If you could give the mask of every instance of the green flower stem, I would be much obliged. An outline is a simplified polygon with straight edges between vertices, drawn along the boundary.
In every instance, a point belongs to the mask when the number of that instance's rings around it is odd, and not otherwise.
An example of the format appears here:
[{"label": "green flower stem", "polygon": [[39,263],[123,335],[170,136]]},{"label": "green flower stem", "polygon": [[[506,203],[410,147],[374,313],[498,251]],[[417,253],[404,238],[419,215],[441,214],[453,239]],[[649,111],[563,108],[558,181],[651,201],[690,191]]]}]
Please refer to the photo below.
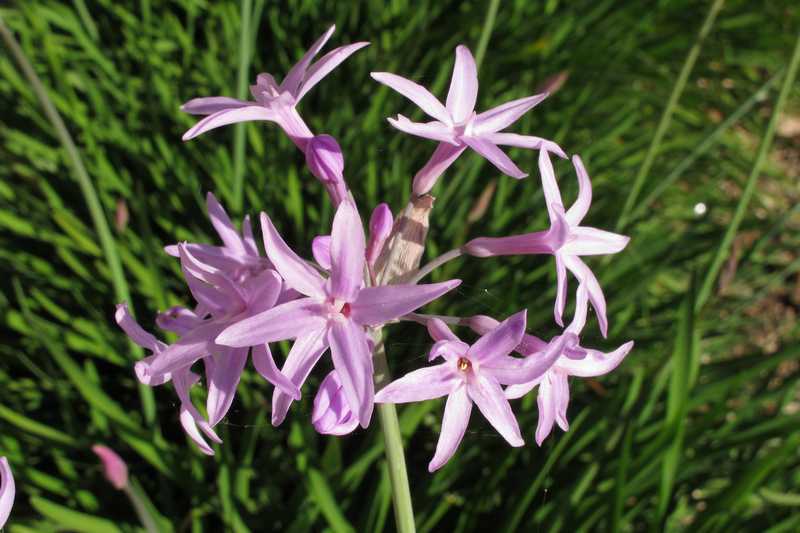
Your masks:
[{"label": "green flower stem", "polygon": [[671,120],[674,111],[681,96],[705,39],[710,32],[716,18],[724,3],[724,0],[715,0],[711,7],[690,51],[685,60],[682,68],[672,90],[666,107],[657,126],[656,132],[635,178],[617,223],[615,231],[620,232],[628,221],[628,217],[636,202],[662,142]]},{"label": "green flower stem", "polygon": [[[398,533],[412,533],[416,531],[410,490],[402,440],[397,413],[394,404],[386,403],[377,405],[377,409],[385,444],[385,452],[388,466],[396,524]],[[376,391],[391,382],[384,344],[382,338],[382,334],[379,330],[374,336],[376,341],[374,354],[375,376]]]},{"label": "green flower stem", "polygon": [[778,119],[795,80],[800,62],[800,32],[784,79],[767,128],[761,140],[754,163],[732,219],[714,256],[704,279],[696,301],[695,311],[699,311],[704,306],[711,294],[715,281],[724,262],[754,193],[760,172],[773,140]]}]

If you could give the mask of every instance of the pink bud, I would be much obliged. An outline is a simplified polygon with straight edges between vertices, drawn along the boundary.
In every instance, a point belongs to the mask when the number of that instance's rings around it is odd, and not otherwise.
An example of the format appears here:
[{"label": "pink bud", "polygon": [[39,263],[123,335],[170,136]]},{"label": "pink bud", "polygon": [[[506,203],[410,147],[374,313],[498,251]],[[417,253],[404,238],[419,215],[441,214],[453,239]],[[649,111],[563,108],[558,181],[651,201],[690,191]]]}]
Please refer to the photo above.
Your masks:
[{"label": "pink bud", "polygon": [[374,265],[383,248],[385,242],[391,233],[393,226],[393,218],[392,213],[389,207],[386,203],[381,203],[372,212],[369,224],[370,235],[366,254],[366,258],[369,265]]},{"label": "pink bud", "polygon": [[343,391],[338,375],[335,370],[327,375],[320,386],[314,401],[312,416],[312,424],[319,433],[334,435],[344,435],[353,431],[358,425],[358,419],[351,411]]},{"label": "pink bud", "polygon": [[306,162],[311,172],[319,179],[324,182],[330,183],[343,182],[344,158],[340,147],[337,142],[332,136],[323,134],[316,136],[309,140],[306,149]]},{"label": "pink bud", "polygon": [[0,530],[4,526],[10,514],[15,498],[15,484],[9,464],[5,457],[0,457]]},{"label": "pink bud", "polygon": [[114,451],[107,447],[102,445],[93,445],[92,450],[101,460],[103,464],[105,477],[116,489],[121,490],[125,489],[128,485],[128,469],[125,463]]}]

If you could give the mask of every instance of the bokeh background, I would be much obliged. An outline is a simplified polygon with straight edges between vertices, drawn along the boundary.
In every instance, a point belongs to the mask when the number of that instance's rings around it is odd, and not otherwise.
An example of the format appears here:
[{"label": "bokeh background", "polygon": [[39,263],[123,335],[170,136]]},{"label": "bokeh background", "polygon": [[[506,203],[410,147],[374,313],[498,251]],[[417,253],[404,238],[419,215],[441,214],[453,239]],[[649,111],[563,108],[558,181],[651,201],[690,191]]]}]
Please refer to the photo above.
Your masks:
[{"label": "bokeh background", "polygon": [[[532,93],[547,83],[554,93],[511,129],[550,138],[583,157],[596,189],[588,224],[614,230],[623,214],[631,245],[611,260],[590,260],[609,300],[610,334],[602,340],[592,318],[583,343],[608,350],[632,338],[637,346],[618,370],[603,378],[571,381],[570,431],[555,430],[540,449],[532,439],[537,416],[534,396],[513,404],[529,445],[513,450],[477,415],[454,459],[435,476],[425,470],[437,439],[443,401],[399,407],[419,531],[685,531],[800,531],[800,352],[797,317],[800,300],[800,87],[795,83],[731,247],[705,296],[701,288],[749,180],[800,26],[796,2],[726,1],[702,44],[697,38],[711,2],[559,1],[247,1],[245,19],[238,1],[23,1],[0,9],[71,133],[109,224],[138,319],[152,330],[155,311],[190,302],[176,263],[161,247],[180,240],[215,241],[204,207],[204,192],[213,190],[237,217],[266,209],[295,248],[308,255],[311,237],[327,231],[332,214],[327,200],[290,141],[272,124],[247,124],[238,142],[235,128],[221,129],[186,144],[179,137],[195,120],[177,110],[191,96],[237,95],[241,62],[246,82],[265,70],[281,76],[332,22],[339,27],[329,47],[359,40],[372,41],[307,95],[299,108],[313,130],[336,135],[345,152],[347,177],[364,214],[381,200],[400,210],[409,194],[410,180],[435,145],[391,130],[384,117],[400,112],[421,119],[411,103],[368,78],[371,70],[395,71],[445,94],[456,44],[486,49],[480,69],[479,109]],[[103,442],[121,454],[168,531],[393,531],[390,491],[378,424],[343,438],[319,436],[310,425],[310,405],[324,365],[304,389],[304,398],[279,429],[269,425],[271,388],[248,370],[233,408],[218,429],[225,442],[212,459],[199,454],[181,432],[173,388],[140,389],[131,368],[137,354],[112,321],[117,295],[89,208],[66,151],[17,63],[4,46],[0,59],[0,455],[8,455],[19,488],[8,531],[136,531],[140,526],[125,497],[107,484],[90,445]],[[437,187],[427,258],[482,234],[495,236],[543,229],[547,223],[534,152],[515,149],[510,154],[532,177],[517,183],[472,153],[462,156]],[[454,261],[433,278],[461,277],[464,285],[429,310],[458,315],[482,313],[500,317],[527,307],[530,331],[547,338],[559,332],[552,318],[555,273],[551,258],[529,257]],[[393,327],[386,347],[394,374],[422,365],[429,342],[422,327]],[[640,171],[691,47],[699,52],[647,172]],[[559,164],[563,192],[571,199],[578,188],[567,164]],[[632,210],[622,209],[639,173],[645,181]],[[243,175],[243,201],[237,206],[234,182]]]}]

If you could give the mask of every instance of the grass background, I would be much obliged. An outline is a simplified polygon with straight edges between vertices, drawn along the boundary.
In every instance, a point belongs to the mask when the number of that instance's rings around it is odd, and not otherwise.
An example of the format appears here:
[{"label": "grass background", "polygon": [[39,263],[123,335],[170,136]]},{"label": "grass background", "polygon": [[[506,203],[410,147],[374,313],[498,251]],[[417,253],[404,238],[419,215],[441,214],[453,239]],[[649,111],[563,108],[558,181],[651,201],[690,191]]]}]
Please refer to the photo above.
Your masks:
[{"label": "grass background", "polygon": [[[800,11],[791,1],[760,3],[728,0],[701,48],[625,232],[633,237],[629,248],[609,261],[592,260],[609,302],[610,335],[603,341],[591,320],[584,343],[608,349],[634,338],[637,346],[617,372],[597,380],[571,381],[570,432],[555,431],[540,449],[532,440],[537,418],[533,396],[514,404],[528,446],[513,450],[476,415],[456,457],[435,476],[425,470],[435,445],[443,402],[400,407],[418,528],[422,531],[642,531],[797,531],[800,527],[800,375],[797,316],[800,295],[799,89],[794,86],[747,210],[707,303],[694,296],[733,217],[770,116],[800,25]],[[184,145],[179,137],[194,121],[177,107],[192,96],[236,95],[240,60],[249,80],[261,71],[283,74],[330,22],[338,25],[333,45],[360,40],[372,41],[303,99],[300,109],[313,131],[335,135],[345,151],[347,177],[364,214],[381,200],[400,210],[410,189],[410,178],[429,156],[434,144],[392,131],[383,118],[399,111],[420,118],[407,101],[369,79],[370,70],[398,72],[445,93],[456,44],[478,48],[489,3],[482,1],[251,2],[246,33],[238,2],[30,1],[4,7],[0,14],[20,42],[74,139],[113,233],[137,317],[149,328],[158,309],[189,302],[176,264],[160,247],[181,240],[214,240],[204,209],[204,192],[212,190],[239,215],[267,210],[299,251],[310,252],[310,237],[327,230],[332,213],[321,188],[304,168],[301,156],[273,124],[245,125],[238,158],[235,128],[223,128]],[[135,531],[139,526],[123,495],[110,489],[89,446],[104,442],[124,456],[139,487],[173,531],[377,531],[394,529],[388,479],[377,425],[342,439],[317,435],[309,423],[310,405],[322,367],[280,429],[269,426],[269,387],[248,370],[233,408],[219,428],[225,442],[213,459],[202,456],[188,443],[178,425],[176,397],[170,387],[145,390],[136,384],[131,365],[138,356],[112,321],[115,290],[100,240],[68,157],[30,86],[7,50],[0,59],[0,455],[8,455],[19,488],[8,531]],[[545,136],[583,157],[596,188],[589,224],[613,230],[709,5],[705,2],[519,1],[500,2],[480,73],[479,109],[534,92],[549,76],[569,76],[559,90],[514,126],[513,131]],[[516,183],[473,154],[462,156],[436,189],[428,258],[478,235],[500,235],[542,229],[547,222],[533,151],[511,150],[513,159],[534,177]],[[439,313],[503,315],[527,306],[530,330],[546,338],[558,332],[552,318],[554,267],[546,257],[454,261],[433,278],[463,278],[459,292],[432,308]],[[395,374],[422,365],[428,342],[421,327],[393,327],[386,347]],[[577,191],[567,165],[559,165],[562,188],[569,198]],[[468,216],[483,192],[492,195],[483,216]],[[234,175],[243,175],[243,203],[237,210]]]}]

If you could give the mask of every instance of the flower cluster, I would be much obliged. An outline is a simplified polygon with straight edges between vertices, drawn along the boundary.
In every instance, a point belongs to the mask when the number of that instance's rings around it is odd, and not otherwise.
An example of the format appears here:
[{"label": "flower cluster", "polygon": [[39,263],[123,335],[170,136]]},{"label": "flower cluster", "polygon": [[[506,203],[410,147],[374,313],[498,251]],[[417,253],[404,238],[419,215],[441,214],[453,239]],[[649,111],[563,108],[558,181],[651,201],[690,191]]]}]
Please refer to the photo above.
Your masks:
[{"label": "flower cluster", "polygon": [[[223,244],[218,246],[182,242],[165,249],[178,259],[194,305],[174,308],[158,314],[157,325],[178,335],[178,341],[167,345],[140,327],[123,303],[117,307],[116,321],[132,340],[151,353],[134,367],[139,381],[154,386],[172,382],[180,401],[180,422],[203,453],[214,454],[208,441],[221,442],[214,429],[231,407],[240,378],[249,359],[261,377],[273,384],[272,423],[281,424],[315,366],[329,351],[332,368],[320,385],[313,404],[312,423],[320,433],[342,435],[369,424],[375,403],[420,401],[447,396],[438,445],[428,469],[438,469],[455,453],[467,427],[473,404],[509,444],[520,447],[525,442],[509,402],[537,388],[539,415],[536,440],[540,445],[555,423],[567,431],[568,376],[600,376],[615,368],[632,348],[632,341],[607,354],[582,346],[579,339],[591,304],[604,337],[608,327],[605,298],[597,279],[580,256],[617,253],[627,245],[627,237],[580,225],[591,204],[591,182],[579,156],[571,157],[580,190],[576,202],[565,209],[550,154],[567,160],[567,155],[554,141],[503,131],[547,97],[545,93],[518,99],[477,114],[478,69],[468,47],[458,46],[449,90],[444,105],[423,86],[392,73],[372,73],[373,78],[409,99],[434,120],[420,124],[400,115],[387,119],[395,129],[439,142],[430,159],[413,179],[413,193],[406,207],[395,216],[385,203],[372,210],[367,233],[345,178],[343,153],[332,135],[312,133],[296,109],[303,96],[349,56],[369,43],[357,43],[337,48],[313,62],[335,30],[332,26],[290,71],[280,85],[271,74],[260,74],[251,89],[254,102],[224,97],[195,98],[181,108],[190,114],[207,115],[184,135],[184,141],[224,125],[246,121],[264,121],[277,123],[303,153],[310,173],[322,183],[336,209],[330,234],[316,237],[311,244],[313,261],[302,258],[286,243],[268,214],[260,213],[263,254],[257,245],[250,219],[245,217],[239,232],[212,193],[207,196],[208,215]],[[512,146],[538,150],[538,163],[551,227],[538,232],[504,237],[478,237],[420,268],[433,201],[428,193],[464,150],[471,148],[508,176],[519,179],[527,177],[499,146]],[[558,283],[553,315],[561,328],[568,297],[567,270],[577,278],[574,318],[561,334],[546,341],[527,333],[524,309],[501,321],[487,316],[451,317],[420,314],[415,311],[458,287],[459,279],[423,285],[418,282],[436,267],[457,256],[489,257],[515,254],[542,254],[554,256]],[[424,324],[432,340],[430,363],[390,383],[374,371],[374,360],[384,362],[383,327],[401,320]],[[205,415],[191,402],[190,390],[201,378],[191,368],[201,360],[207,388]],[[280,369],[273,358],[269,343],[291,339],[294,343]],[[450,327],[466,327],[480,336],[472,345],[463,342]]]}]

